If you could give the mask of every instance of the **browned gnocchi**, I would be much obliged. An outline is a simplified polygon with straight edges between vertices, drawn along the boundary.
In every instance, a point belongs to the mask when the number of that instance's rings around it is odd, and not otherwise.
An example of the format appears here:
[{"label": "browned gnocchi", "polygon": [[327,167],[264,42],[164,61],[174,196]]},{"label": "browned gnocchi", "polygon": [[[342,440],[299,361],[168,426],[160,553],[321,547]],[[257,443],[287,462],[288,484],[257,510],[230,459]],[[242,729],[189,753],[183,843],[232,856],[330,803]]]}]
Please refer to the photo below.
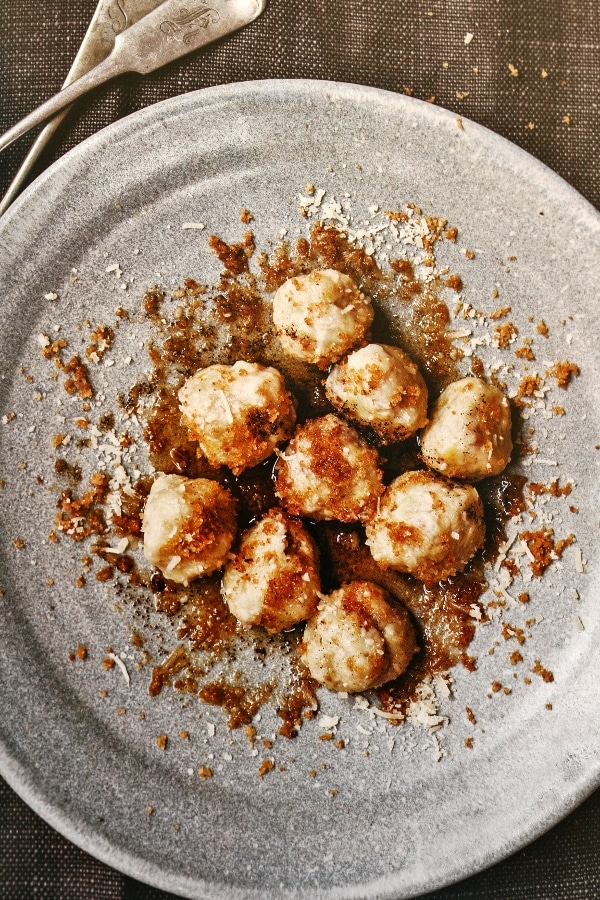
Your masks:
[{"label": "browned gnocchi", "polygon": [[465,377],[449,384],[441,394],[434,406],[429,424],[421,435],[421,454],[426,465],[447,477],[470,481],[476,481],[489,476],[499,474],[509,462],[512,450],[510,405],[506,396],[496,387],[473,377]]},{"label": "browned gnocchi", "polygon": [[357,424],[370,427],[385,444],[406,439],[427,424],[428,391],[425,382],[417,366],[404,351],[397,347],[372,343],[349,354],[347,358],[333,367],[326,381],[326,392],[328,398],[336,410]]},{"label": "browned gnocchi", "polygon": [[353,581],[326,596],[322,596],[315,616],[308,622],[303,636],[302,659],[316,681],[335,691],[358,692],[380,686],[400,675],[406,669],[417,649],[416,636],[408,611],[401,605],[392,601],[380,586],[368,581]]},{"label": "browned gnocchi", "polygon": [[226,465],[236,474],[258,464],[271,455],[277,446],[291,435],[296,419],[294,398],[286,389],[283,377],[277,369],[239,360],[232,366],[216,364],[202,369],[189,378],[178,392],[182,422],[187,428],[192,439],[198,441],[200,449],[212,466]]},{"label": "browned gnocchi", "polygon": [[212,480],[202,478],[192,479],[177,475],[159,474],[153,483],[144,510],[142,524],[144,553],[149,562],[160,570],[164,576],[175,582],[185,584],[195,578],[210,574],[223,566],[237,532],[236,503],[229,490]]},{"label": "browned gnocchi", "polygon": [[293,515],[307,516],[316,520],[338,520],[344,522],[364,521],[375,511],[377,500],[383,490],[382,475],[378,462],[378,453],[368,445],[351,426],[337,416],[330,414],[323,417],[310,420],[298,428],[288,446],[280,453],[276,468],[275,490],[283,505]]},{"label": "browned gnocchi", "polygon": [[426,471],[410,471],[396,478],[386,489],[376,513],[366,526],[366,542],[374,559],[381,565],[407,573],[426,583],[444,580],[460,572],[483,544],[485,533],[482,502],[474,486],[448,482]]},{"label": "browned gnocchi", "polygon": [[283,631],[313,615],[316,609],[320,587],[318,550],[313,540],[299,520],[278,509],[272,509],[258,522],[243,534],[238,549],[226,563],[222,580],[222,595],[233,615],[245,625],[259,625],[272,633]]},{"label": "browned gnocchi", "polygon": [[326,269],[292,277],[279,287],[273,298],[273,320],[276,332],[280,337],[284,350],[291,355],[324,368],[364,341],[374,317],[374,311],[370,300],[359,290],[351,277],[334,269]]}]

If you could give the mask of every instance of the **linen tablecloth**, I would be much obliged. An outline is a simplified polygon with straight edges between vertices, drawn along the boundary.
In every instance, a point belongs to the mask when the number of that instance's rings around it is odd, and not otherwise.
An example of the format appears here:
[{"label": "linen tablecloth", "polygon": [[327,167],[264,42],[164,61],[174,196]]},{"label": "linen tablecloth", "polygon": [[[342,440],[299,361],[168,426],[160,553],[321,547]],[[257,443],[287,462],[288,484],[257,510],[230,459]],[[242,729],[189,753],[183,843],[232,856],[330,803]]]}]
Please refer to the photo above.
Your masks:
[{"label": "linen tablecloth", "polygon": [[[434,103],[481,124],[522,147],[559,174],[595,206],[600,209],[600,11],[595,0],[564,0],[559,4],[541,0],[325,0],[271,0],[265,14],[249,28],[144,78],[130,74],[102,87],[78,103],[35,170],[34,175],[93,132],[144,106],[185,92],[222,83],[267,78],[311,78],[363,84],[407,94]],[[0,897],[10,900],[155,900],[171,896],[136,882],[89,857],[52,830],[0,780]],[[596,793],[557,827],[510,858],[460,884],[427,895],[432,900],[513,900],[596,900],[600,895],[600,793]],[[0,6],[2,86],[0,93],[0,133],[61,88],[95,7],[95,0],[4,0]],[[30,143],[27,137],[11,146],[0,158],[0,193],[6,189]]]}]

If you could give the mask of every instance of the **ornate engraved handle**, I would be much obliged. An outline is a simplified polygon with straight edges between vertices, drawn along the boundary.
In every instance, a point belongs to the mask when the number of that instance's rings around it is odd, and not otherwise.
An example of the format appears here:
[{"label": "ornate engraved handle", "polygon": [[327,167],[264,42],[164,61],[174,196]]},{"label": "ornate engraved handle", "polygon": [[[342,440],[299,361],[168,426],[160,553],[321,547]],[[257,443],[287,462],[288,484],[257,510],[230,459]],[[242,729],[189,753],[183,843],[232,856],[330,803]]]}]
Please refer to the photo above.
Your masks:
[{"label": "ornate engraved handle", "polygon": [[163,21],[160,25],[160,29],[167,37],[181,41],[185,44],[192,42],[196,34],[202,29],[206,29],[210,26],[218,23],[220,16],[219,12],[213,7],[200,4],[190,9],[182,8],[178,15]]},{"label": "ornate engraved handle", "polygon": [[244,26],[258,17],[265,8],[267,0],[209,0],[205,3],[198,0],[167,0],[139,21],[117,35],[113,51],[105,60],[51,98],[0,137],[0,151],[34,127],[44,122],[90,90],[123,72],[130,71],[146,74],[178,58]]},{"label": "ornate engraved handle", "polygon": [[127,58],[127,69],[146,74],[179,57],[203,46],[242,27],[257,18],[266,6],[266,0],[178,0],[168,0],[137,24],[116,38],[115,51],[121,51]]}]

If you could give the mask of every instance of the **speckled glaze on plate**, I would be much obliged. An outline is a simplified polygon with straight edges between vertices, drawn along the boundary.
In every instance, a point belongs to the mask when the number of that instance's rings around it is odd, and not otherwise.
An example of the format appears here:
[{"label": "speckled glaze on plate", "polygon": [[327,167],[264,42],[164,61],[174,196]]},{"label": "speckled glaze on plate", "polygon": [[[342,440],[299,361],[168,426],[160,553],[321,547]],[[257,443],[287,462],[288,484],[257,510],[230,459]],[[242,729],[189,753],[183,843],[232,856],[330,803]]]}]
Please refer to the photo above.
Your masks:
[{"label": "speckled glaze on plate", "polygon": [[[0,771],[20,795],[50,824],[92,855],[140,880],[189,898],[408,898],[466,877],[515,851],[566,815],[598,785],[600,723],[596,688],[600,677],[597,530],[598,357],[597,274],[600,267],[600,218],[590,205],[541,163],[483,128],[428,104],[375,89],[308,81],[232,84],[175,98],[132,115],[87,140],[42,175],[0,221],[0,266],[3,300],[1,411],[23,414],[0,426],[0,475],[5,480],[1,538]],[[573,523],[587,568],[579,574],[570,557],[533,588],[528,613],[539,620],[531,650],[554,674],[554,683],[518,684],[510,696],[487,698],[491,679],[499,675],[485,628],[479,629],[472,649],[481,659],[477,673],[454,669],[455,690],[441,710],[451,721],[439,738],[447,755],[437,762],[431,736],[405,726],[381,731],[348,700],[325,694],[322,712],[341,716],[338,732],[349,744],[342,752],[319,740],[319,723],[308,721],[296,741],[277,741],[277,770],[259,779],[257,757],[242,734],[228,731],[222,713],[166,691],[151,701],[147,693],[149,669],[137,673],[134,658],[125,658],[132,680],[128,686],[118,666],[109,672],[100,666],[107,647],[129,648],[128,610],[114,611],[109,589],[97,582],[80,591],[73,583],[84,551],[80,546],[46,540],[54,515],[51,435],[59,431],[54,412],[34,394],[51,388],[35,337],[72,331],[86,318],[99,325],[121,303],[133,309],[152,281],[174,285],[189,275],[208,282],[218,274],[218,263],[206,247],[206,233],[237,241],[246,227],[238,221],[241,206],[250,208],[259,245],[284,229],[299,233],[298,198],[308,181],[335,194],[350,193],[356,210],[415,203],[457,225],[463,246],[476,249],[476,260],[462,268],[466,300],[482,304],[496,284],[517,325],[543,317],[549,327],[547,360],[571,358],[582,368],[564,400],[569,414],[544,438],[543,453],[561,466],[536,472],[538,481],[571,477],[579,513]],[[132,370],[121,357],[99,380],[108,394],[133,383]],[[129,282],[126,292],[106,269],[117,261]],[[265,735],[276,730],[275,715],[265,711],[259,727]],[[83,643],[88,649],[87,661],[69,662],[68,654]],[[465,704],[477,711],[477,729],[466,731]],[[210,760],[215,777],[199,779],[197,766]],[[183,222],[205,222],[206,232],[180,229]],[[154,741],[161,733],[171,738],[164,753]],[[475,733],[473,750],[464,749],[465,734]],[[176,737],[180,728],[191,732],[189,742]],[[504,679],[513,678],[505,660]]]}]

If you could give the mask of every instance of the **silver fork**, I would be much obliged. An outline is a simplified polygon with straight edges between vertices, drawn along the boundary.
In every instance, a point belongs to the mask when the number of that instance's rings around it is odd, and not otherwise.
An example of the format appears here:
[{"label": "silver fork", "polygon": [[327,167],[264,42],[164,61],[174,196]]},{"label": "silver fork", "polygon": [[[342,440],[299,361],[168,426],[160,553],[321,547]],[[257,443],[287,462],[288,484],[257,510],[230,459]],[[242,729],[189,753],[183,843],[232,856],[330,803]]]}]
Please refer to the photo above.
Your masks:
[{"label": "silver fork", "polygon": [[108,57],[70,84],[31,113],[0,137],[0,152],[35,126],[41,124],[62,110],[88,91],[124,72],[131,71],[146,74],[164,65],[248,24],[259,16],[266,6],[267,0],[165,0],[157,8],[116,36],[113,48]]},{"label": "silver fork", "polygon": [[[98,4],[76,57],[64,83],[63,89],[105,59],[113,49],[117,34],[142,18],[161,4],[164,0],[99,0]],[[0,217],[19,194],[31,170],[68,113],[68,108],[58,113],[42,130],[31,147],[0,203]]]}]

